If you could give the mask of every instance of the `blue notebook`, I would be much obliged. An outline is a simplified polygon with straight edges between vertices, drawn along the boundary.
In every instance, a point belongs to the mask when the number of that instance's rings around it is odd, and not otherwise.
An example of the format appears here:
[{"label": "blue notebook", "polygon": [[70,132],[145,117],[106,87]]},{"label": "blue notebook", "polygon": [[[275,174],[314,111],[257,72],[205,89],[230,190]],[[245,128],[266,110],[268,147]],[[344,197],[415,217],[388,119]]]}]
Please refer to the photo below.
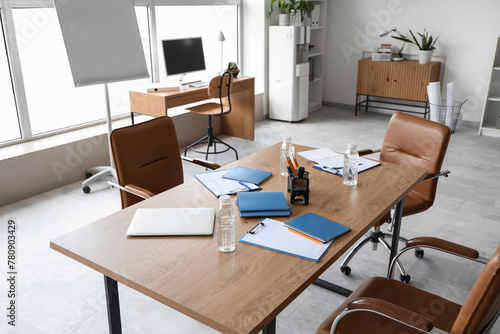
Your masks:
[{"label": "blue notebook", "polygon": [[237,198],[238,204],[240,211],[276,211],[290,210],[289,206],[283,192],[246,192],[244,193],[238,193]]},{"label": "blue notebook", "polygon": [[312,238],[325,243],[351,230],[350,228],[346,226],[331,220],[310,212],[289,221],[285,223],[285,226]]},{"label": "blue notebook", "polygon": [[246,218],[255,217],[271,217],[284,216],[288,216],[291,214],[291,210],[276,210],[272,211],[240,211],[240,217]]},{"label": "blue notebook", "polygon": [[223,178],[246,182],[250,182],[255,184],[259,184],[272,175],[271,172],[250,168],[237,166],[227,172],[222,176]]}]

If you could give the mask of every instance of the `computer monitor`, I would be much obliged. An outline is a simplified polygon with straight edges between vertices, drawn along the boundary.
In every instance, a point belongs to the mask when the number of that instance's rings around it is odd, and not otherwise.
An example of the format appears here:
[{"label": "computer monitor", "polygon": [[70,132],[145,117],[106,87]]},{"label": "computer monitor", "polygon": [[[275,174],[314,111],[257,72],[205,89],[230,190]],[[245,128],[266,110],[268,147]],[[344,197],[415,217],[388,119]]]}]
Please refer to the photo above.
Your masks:
[{"label": "computer monitor", "polygon": [[202,37],[193,37],[195,38],[172,39],[166,40],[162,40],[163,51],[167,75],[185,74],[191,72],[201,71],[206,69],[202,41]]}]

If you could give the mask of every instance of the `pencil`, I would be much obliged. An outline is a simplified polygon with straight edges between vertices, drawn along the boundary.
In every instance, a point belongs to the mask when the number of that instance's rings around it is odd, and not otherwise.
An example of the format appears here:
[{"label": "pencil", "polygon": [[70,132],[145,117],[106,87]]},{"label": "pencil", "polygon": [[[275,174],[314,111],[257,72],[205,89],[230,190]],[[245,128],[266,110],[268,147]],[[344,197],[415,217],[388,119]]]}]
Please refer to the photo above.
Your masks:
[{"label": "pencil", "polygon": [[320,244],[322,244],[322,242],[320,242],[320,241],[308,236],[304,234],[294,230],[290,228],[288,230],[297,234],[311,240]]}]

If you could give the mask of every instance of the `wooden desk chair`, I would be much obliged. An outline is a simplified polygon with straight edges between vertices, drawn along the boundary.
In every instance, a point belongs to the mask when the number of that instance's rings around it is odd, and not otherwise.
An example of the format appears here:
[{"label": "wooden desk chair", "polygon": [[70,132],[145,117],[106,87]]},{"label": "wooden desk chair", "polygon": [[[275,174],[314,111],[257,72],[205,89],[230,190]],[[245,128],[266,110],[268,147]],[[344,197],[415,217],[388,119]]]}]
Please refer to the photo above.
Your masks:
[{"label": "wooden desk chair", "polygon": [[[219,103],[212,102],[188,108],[189,111],[198,114],[208,116],[208,134],[199,140],[188,146],[185,150],[184,155],[187,155],[188,148],[197,153],[205,154],[207,160],[209,154],[218,154],[226,152],[230,149],[234,151],[236,155],[236,160],[238,160],[238,154],[235,148],[224,142],[218,138],[213,134],[212,121],[212,116],[220,116],[230,113],[232,109],[230,97],[230,92],[232,88],[232,74],[226,70],[220,77],[214,77],[210,82],[208,92],[209,97],[219,99]],[[194,149],[196,145],[207,144],[206,152],[198,151]],[[222,151],[217,151],[217,143],[224,145],[226,149]],[[210,152],[210,147],[213,146],[214,150]]]},{"label": "wooden desk chair", "polygon": [[[421,290],[416,287],[388,278],[376,277],[369,279],[360,285],[317,329],[317,334],[355,334],[366,333],[379,334],[398,333],[413,334],[432,333],[433,327],[448,333],[459,334],[488,334],[500,313],[500,245],[496,250],[494,254],[488,262],[481,258],[476,250],[436,238],[417,238],[408,241],[408,247],[404,249],[397,255],[396,259],[406,251],[419,247],[428,247],[486,264],[463,305],[458,304],[437,295]],[[395,262],[393,261],[390,272]]]},{"label": "wooden desk chair", "polygon": [[[448,176],[449,171],[440,172],[451,135],[450,128],[442,124],[404,113],[398,112],[391,117],[380,153],[380,161],[389,162],[427,170],[428,176],[420,183],[404,198],[403,217],[422,212],[430,208],[434,203],[439,176]],[[390,246],[384,239],[388,234],[380,232],[380,226],[387,222],[392,223],[392,216],[387,213],[375,226],[360,243],[355,246],[341,264],[340,270],[346,275],[350,275],[351,269],[348,264],[352,258],[365,243],[371,242],[373,249],[380,243],[390,252]],[[406,273],[401,263],[397,262],[402,281],[409,282],[411,277]],[[360,150],[360,155],[370,154],[379,151],[367,150]],[[415,256],[422,257],[424,252],[418,249]],[[402,241],[407,242],[405,238],[399,237]]]},{"label": "wooden desk chair", "polygon": [[183,172],[182,159],[210,169],[218,169],[219,165],[204,160],[181,157],[174,124],[170,117],[160,117],[142,123],[117,129],[112,132],[110,138],[111,149],[117,173],[118,185],[110,183],[120,189],[122,208],[125,208],[147,198],[183,183]]}]

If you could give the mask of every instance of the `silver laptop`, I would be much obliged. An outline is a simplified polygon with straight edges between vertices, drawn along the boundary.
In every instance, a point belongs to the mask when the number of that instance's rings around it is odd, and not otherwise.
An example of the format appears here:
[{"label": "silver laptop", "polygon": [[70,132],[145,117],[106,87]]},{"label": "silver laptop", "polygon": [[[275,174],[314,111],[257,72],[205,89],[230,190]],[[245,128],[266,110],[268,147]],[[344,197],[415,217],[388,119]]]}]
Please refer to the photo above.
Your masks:
[{"label": "silver laptop", "polygon": [[152,236],[195,235],[212,235],[214,230],[215,208],[141,208],[136,211],[126,235],[129,236]]}]

